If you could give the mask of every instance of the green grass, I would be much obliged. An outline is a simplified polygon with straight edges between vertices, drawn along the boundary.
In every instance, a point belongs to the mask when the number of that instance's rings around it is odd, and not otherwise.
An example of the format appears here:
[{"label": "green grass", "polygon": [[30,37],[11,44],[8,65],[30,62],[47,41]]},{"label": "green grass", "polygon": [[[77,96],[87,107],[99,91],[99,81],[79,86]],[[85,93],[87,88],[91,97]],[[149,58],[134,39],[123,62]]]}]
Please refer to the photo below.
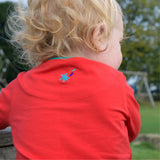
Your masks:
[{"label": "green grass", "polygon": [[131,144],[131,148],[133,157],[133,160],[156,160],[160,159],[160,150],[159,150],[155,148],[151,144],[147,143],[143,143],[138,145]]},{"label": "green grass", "polygon": [[156,107],[154,108],[152,108],[150,103],[149,102],[145,102],[147,103],[140,104],[140,108],[141,120],[141,129],[140,133],[146,134],[151,133],[156,134],[160,134],[160,102],[156,102]]},{"label": "green grass", "polygon": [[[160,134],[160,102],[156,102],[156,107],[154,108],[152,108],[150,103],[148,102],[144,102],[146,103],[140,104],[141,123],[141,129],[140,134],[150,134],[148,133],[155,134]],[[131,144],[131,148],[133,156],[133,160],[159,160],[160,158],[160,149],[156,149],[152,144],[147,143],[143,143],[141,144]]]}]

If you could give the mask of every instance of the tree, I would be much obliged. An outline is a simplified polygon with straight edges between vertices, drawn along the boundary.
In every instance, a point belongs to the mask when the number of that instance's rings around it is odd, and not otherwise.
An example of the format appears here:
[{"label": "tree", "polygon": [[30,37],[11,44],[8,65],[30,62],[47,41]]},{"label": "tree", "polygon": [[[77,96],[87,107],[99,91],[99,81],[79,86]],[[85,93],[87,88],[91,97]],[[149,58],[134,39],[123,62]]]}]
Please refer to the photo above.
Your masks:
[{"label": "tree", "polygon": [[122,70],[143,71],[147,72],[149,75],[149,84],[153,83],[154,85],[158,85],[160,81],[160,38],[159,40],[160,32],[160,1],[156,0],[118,0],[123,10],[124,14],[125,32],[126,36],[130,36],[122,46],[123,56],[124,54],[124,60],[121,67]]},{"label": "tree", "polygon": [[20,64],[17,63],[18,55],[16,50],[11,44],[7,36],[6,37],[5,27],[8,14],[12,11],[14,7],[14,3],[10,2],[3,2],[5,3],[0,3],[0,51],[0,77],[1,81],[5,81],[8,83],[14,79],[20,71],[25,70],[24,66]]}]

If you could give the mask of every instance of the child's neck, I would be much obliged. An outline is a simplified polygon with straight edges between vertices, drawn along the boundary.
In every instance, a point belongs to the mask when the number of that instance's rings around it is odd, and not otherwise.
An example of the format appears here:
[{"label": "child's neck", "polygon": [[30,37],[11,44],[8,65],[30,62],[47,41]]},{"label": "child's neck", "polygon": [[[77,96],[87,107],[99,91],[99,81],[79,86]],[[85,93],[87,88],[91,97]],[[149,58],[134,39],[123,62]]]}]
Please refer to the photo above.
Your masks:
[{"label": "child's neck", "polygon": [[83,48],[78,49],[80,50],[72,51],[73,52],[68,55],[71,57],[81,57],[86,58],[92,60],[99,61],[101,56],[101,54],[104,54],[102,53],[97,53],[85,47]]},{"label": "child's neck", "polygon": [[69,57],[81,57],[92,60],[97,61],[103,63],[107,62],[106,55],[106,53],[100,52],[100,53],[92,51],[89,49],[81,49],[77,51],[73,51],[70,55],[69,53]]},{"label": "child's neck", "polygon": [[114,65],[116,57],[115,58],[116,54],[114,57],[112,52],[111,50],[107,50],[104,52],[96,52],[89,50],[91,49],[87,49],[83,48],[85,49],[81,49],[77,51],[74,51],[67,56],[72,57],[81,57],[95,61],[97,61],[110,66],[113,67],[113,68],[118,70],[119,66],[116,66]]}]

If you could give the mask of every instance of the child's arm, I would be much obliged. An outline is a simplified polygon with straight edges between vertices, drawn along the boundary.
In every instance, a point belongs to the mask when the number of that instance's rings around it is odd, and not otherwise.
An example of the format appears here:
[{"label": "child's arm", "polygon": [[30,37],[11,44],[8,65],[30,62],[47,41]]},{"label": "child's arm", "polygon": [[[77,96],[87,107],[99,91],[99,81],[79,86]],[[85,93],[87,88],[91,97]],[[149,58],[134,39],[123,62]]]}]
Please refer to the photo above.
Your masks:
[{"label": "child's arm", "polygon": [[11,102],[12,96],[14,96],[13,93],[14,86],[14,82],[15,80],[13,81],[5,88],[1,90],[0,95],[0,129],[4,129],[9,126],[9,110]]},{"label": "child's arm", "polygon": [[132,88],[127,84],[126,85],[126,90],[127,98],[126,96],[127,100],[126,98],[127,105],[126,103],[128,112],[128,114],[127,124],[129,139],[131,143],[138,135],[140,130],[141,124],[139,109],[139,105],[135,99],[134,96],[134,92]]}]

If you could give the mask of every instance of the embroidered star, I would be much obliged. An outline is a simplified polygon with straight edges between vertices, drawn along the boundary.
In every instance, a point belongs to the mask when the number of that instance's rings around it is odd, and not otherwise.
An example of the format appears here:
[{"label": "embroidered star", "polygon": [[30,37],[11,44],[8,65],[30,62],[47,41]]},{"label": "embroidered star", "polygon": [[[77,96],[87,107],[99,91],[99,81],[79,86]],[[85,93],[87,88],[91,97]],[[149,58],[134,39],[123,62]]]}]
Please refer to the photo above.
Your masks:
[{"label": "embroidered star", "polygon": [[61,77],[63,77],[59,80],[63,80],[63,82],[67,81],[69,78],[67,74],[68,73],[64,74],[61,74]]},{"label": "embroidered star", "polygon": [[[65,73],[67,74],[61,74],[62,79],[61,77],[60,80],[62,80],[64,84],[65,81],[68,81],[69,78],[74,75],[74,71],[77,69],[73,69],[69,74]],[[68,77],[68,75],[69,75],[69,76]]]}]

